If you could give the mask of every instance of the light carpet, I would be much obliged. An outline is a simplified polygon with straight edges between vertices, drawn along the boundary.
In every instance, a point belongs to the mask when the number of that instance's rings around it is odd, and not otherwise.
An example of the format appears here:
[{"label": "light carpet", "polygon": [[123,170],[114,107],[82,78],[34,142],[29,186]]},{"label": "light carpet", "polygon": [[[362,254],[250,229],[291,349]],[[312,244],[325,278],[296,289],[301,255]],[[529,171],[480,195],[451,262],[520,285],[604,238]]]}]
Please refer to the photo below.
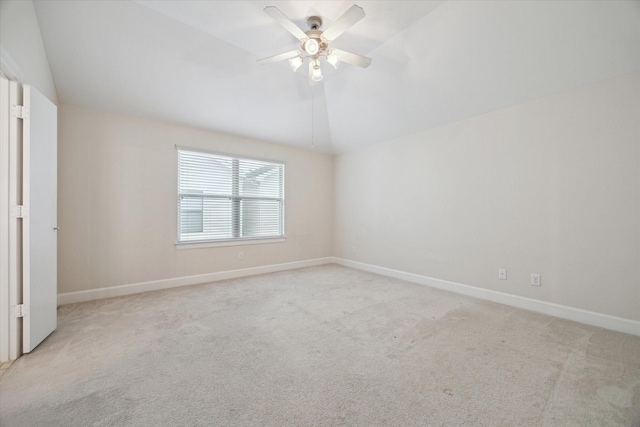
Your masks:
[{"label": "light carpet", "polygon": [[28,426],[535,426],[640,426],[640,338],[442,291],[335,265],[329,265],[63,306],[59,310],[59,328],[33,352],[17,360],[0,379],[0,426]]}]

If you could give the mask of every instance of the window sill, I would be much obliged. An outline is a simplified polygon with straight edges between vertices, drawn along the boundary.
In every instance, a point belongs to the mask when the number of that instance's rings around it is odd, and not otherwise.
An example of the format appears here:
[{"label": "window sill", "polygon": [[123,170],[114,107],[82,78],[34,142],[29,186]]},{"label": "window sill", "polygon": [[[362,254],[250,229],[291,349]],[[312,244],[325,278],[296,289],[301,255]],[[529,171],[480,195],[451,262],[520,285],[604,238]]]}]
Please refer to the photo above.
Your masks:
[{"label": "window sill", "polygon": [[276,243],[286,242],[286,237],[275,237],[273,238],[240,239],[233,240],[221,241],[213,242],[215,241],[207,242],[177,242],[175,245],[177,250],[188,249],[210,248],[215,247],[237,246]]}]

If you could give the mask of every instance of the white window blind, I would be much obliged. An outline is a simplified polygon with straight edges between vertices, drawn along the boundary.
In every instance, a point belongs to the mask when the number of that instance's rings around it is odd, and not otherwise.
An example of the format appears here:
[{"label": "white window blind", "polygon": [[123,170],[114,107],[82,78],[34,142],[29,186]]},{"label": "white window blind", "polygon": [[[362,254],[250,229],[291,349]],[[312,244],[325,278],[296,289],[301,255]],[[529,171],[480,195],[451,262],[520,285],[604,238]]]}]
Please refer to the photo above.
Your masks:
[{"label": "white window blind", "polygon": [[236,157],[182,148],[178,148],[178,243],[221,241],[241,239],[284,237],[284,164]]}]

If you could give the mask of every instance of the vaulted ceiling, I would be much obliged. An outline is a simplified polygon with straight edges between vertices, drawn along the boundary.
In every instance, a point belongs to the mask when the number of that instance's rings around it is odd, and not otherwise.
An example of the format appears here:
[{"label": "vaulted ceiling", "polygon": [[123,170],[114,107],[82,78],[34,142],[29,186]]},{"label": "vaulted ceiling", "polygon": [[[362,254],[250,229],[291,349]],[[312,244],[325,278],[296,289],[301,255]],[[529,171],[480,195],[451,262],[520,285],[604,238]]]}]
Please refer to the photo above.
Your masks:
[{"label": "vaulted ceiling", "polygon": [[267,65],[255,64],[258,59],[299,48],[297,40],[262,10],[273,4],[305,31],[307,16],[321,16],[324,29],[352,5],[353,1],[34,1],[35,6],[59,101],[307,148],[311,147],[313,110],[313,139],[318,150],[337,152],[348,151],[626,73],[640,70],[640,1],[357,1],[367,16],[340,36],[331,46],[372,57],[373,63],[367,70],[344,63],[335,71],[323,63],[324,81],[311,89],[304,66],[294,74],[286,62]]}]

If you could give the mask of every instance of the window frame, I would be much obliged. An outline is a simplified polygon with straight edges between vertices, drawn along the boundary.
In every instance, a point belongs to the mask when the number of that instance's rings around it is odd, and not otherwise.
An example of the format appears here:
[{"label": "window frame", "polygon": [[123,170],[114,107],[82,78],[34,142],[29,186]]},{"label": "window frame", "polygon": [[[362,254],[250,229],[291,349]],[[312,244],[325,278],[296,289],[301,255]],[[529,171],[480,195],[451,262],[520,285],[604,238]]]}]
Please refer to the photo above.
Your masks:
[{"label": "window frame", "polygon": [[[176,203],[177,214],[176,221],[176,249],[204,248],[211,247],[245,245],[286,242],[286,208],[285,185],[286,163],[282,161],[221,152],[198,148],[176,145]],[[263,162],[278,165],[282,168],[281,189],[281,197],[275,199],[280,201],[280,214],[279,218],[281,234],[270,236],[238,237],[198,240],[181,240],[181,209],[180,198],[186,195],[180,193],[179,182],[180,177],[179,156],[180,151],[195,153],[201,153],[231,159],[234,166],[232,172],[232,205],[231,209],[232,223],[232,234],[239,234],[240,201],[244,198],[239,194],[238,186],[240,177],[236,166],[243,161]],[[256,199],[256,196],[247,196],[246,199]],[[264,197],[265,200],[275,200],[271,197]],[[258,200],[263,198],[257,197]]]}]

